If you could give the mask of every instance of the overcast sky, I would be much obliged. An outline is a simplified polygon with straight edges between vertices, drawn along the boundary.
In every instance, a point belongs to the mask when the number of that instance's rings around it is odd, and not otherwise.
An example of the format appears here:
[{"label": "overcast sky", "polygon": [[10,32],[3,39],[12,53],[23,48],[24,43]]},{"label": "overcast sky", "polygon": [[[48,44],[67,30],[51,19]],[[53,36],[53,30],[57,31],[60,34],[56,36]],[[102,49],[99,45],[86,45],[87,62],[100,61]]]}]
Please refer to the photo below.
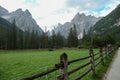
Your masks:
[{"label": "overcast sky", "polygon": [[[88,15],[93,15],[98,17],[99,16],[104,16],[111,12],[120,2],[120,0],[0,0],[0,5],[5,8],[10,12],[17,10],[18,8],[22,8],[23,10],[28,9],[31,13],[33,17],[42,28],[43,28],[43,26],[51,26],[55,25],[59,23],[63,23],[62,24],[66,22],[71,20],[75,15],[77,12],[82,13],[84,13]],[[47,27],[49,28],[51,27]]]}]

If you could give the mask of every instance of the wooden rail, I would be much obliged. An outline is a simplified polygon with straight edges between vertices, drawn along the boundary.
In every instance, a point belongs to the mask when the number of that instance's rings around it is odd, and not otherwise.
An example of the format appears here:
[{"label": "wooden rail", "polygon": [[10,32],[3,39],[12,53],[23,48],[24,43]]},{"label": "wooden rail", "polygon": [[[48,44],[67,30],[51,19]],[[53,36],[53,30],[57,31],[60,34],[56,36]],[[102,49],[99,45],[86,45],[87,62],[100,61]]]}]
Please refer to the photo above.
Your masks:
[{"label": "wooden rail", "polygon": [[[38,74],[33,75],[29,77],[23,78],[20,80],[33,80],[37,78],[39,78],[48,74],[56,71],[60,69],[61,69],[61,73],[56,76],[56,80],[68,80],[68,76],[76,72],[77,71],[78,71],[88,66],[90,68],[87,70],[79,76],[73,80],[80,80],[89,73],[91,72],[93,75],[96,74],[95,69],[99,64],[100,66],[100,62],[103,66],[104,64],[104,59],[108,57],[112,52],[113,51],[115,50],[115,47],[111,46],[108,46],[104,48],[104,51],[102,47],[101,47],[99,52],[95,53],[94,52],[92,48],[90,48],[89,52],[89,56],[82,58],[76,59],[69,61],[68,62],[68,57],[66,53],[63,53],[60,57],[60,61],[57,65],[56,63],[55,66],[53,68],[46,71],[42,72]],[[85,59],[89,59],[89,62],[85,63],[82,65],[70,71],[68,71],[68,67],[69,65],[75,63],[73,62],[78,62],[79,60],[79,62],[83,60],[87,60]]]}]

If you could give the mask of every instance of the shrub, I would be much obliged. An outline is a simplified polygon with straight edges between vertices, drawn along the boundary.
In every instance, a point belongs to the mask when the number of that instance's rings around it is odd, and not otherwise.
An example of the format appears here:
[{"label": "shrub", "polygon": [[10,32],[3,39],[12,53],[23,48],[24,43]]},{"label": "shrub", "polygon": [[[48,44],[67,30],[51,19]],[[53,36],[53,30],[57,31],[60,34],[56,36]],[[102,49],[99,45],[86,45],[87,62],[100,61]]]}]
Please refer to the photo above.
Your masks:
[{"label": "shrub", "polygon": [[54,51],[54,49],[53,48],[49,48],[48,51]]}]

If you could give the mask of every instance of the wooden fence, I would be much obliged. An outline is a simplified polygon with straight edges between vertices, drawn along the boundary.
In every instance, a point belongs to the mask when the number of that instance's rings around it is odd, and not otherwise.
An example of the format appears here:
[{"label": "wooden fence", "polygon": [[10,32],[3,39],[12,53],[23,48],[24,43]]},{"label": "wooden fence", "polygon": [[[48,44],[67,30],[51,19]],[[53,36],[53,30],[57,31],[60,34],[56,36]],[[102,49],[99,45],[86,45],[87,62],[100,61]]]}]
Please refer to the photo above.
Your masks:
[{"label": "wooden fence", "polygon": [[[92,48],[90,48],[89,52],[89,56],[87,56],[83,58],[76,59],[69,61],[68,62],[68,57],[66,53],[63,53],[60,57],[60,63],[56,64],[55,65],[53,68],[46,71],[42,72],[38,74],[36,74],[32,76],[20,79],[23,80],[33,80],[44,76],[48,74],[56,71],[60,69],[61,69],[60,75],[59,73],[56,77],[56,80],[68,80],[68,76],[69,76],[79,70],[83,69],[84,67],[91,66],[87,71],[81,74],[81,75],[74,79],[75,80],[80,80],[89,73],[91,72],[93,75],[97,73],[96,72],[95,68],[100,64],[104,65],[104,59],[108,57],[112,52],[113,51],[115,50],[115,47],[111,46],[108,46],[104,48],[101,47],[99,51],[100,52],[94,53],[94,52]],[[86,63],[70,71],[68,71],[68,67],[69,65],[74,63],[75,62],[81,61],[83,60],[87,60],[85,59],[89,59],[89,62]],[[97,62],[97,63],[95,62],[96,60]],[[98,57],[95,57],[96,56]],[[98,60],[100,61],[97,61]]]}]

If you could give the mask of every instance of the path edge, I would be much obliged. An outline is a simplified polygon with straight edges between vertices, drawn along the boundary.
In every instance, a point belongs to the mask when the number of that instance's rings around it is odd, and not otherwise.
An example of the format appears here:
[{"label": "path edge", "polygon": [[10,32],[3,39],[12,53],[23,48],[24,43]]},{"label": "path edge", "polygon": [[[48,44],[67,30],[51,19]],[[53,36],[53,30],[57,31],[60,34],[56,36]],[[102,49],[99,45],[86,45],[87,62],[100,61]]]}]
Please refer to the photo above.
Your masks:
[{"label": "path edge", "polygon": [[114,55],[112,60],[109,65],[107,69],[103,75],[101,80],[106,80],[108,73],[109,73],[113,63],[115,60],[118,54],[118,52],[120,49],[119,47],[118,50],[117,50],[115,55]]}]

